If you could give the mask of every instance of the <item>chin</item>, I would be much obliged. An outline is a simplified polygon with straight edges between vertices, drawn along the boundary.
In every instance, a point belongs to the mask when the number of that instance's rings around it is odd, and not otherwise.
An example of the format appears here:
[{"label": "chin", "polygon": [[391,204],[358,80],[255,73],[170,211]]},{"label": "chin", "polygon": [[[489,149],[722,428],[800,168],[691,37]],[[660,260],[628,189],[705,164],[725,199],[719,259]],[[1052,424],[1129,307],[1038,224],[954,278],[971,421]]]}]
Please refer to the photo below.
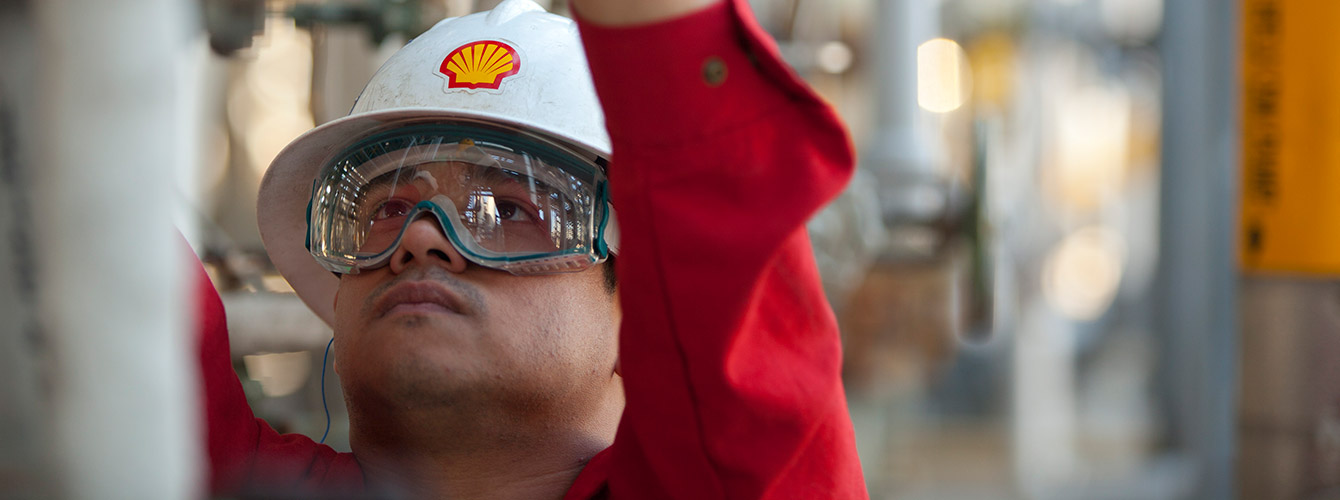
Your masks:
[{"label": "chin", "polygon": [[369,369],[353,380],[344,380],[348,403],[352,406],[363,406],[372,411],[382,411],[397,412],[402,410],[459,404],[468,387],[474,385],[462,370],[444,363],[408,356]]},{"label": "chin", "polygon": [[347,344],[340,354],[338,362],[341,378],[346,382],[361,385],[367,390],[396,392],[404,390],[424,392],[436,392],[474,377],[481,359],[476,345],[466,336],[445,331],[431,318],[415,316],[402,316],[363,331],[354,342]]}]

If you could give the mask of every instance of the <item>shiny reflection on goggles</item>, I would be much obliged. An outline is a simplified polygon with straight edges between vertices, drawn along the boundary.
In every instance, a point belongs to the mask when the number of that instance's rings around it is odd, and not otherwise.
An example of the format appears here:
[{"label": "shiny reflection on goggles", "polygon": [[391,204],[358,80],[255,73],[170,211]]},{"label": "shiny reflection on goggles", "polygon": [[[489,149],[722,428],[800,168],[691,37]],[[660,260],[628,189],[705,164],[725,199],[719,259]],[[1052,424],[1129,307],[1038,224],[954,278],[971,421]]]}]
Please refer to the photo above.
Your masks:
[{"label": "shiny reflection on goggles", "polygon": [[355,148],[324,170],[314,189],[308,231],[309,250],[324,267],[340,274],[382,266],[398,246],[408,224],[427,213],[435,216],[447,236],[464,257],[478,264],[519,274],[547,273],[584,269],[608,256],[602,234],[608,217],[604,172],[597,166],[538,144],[532,149],[443,134],[402,133]]}]

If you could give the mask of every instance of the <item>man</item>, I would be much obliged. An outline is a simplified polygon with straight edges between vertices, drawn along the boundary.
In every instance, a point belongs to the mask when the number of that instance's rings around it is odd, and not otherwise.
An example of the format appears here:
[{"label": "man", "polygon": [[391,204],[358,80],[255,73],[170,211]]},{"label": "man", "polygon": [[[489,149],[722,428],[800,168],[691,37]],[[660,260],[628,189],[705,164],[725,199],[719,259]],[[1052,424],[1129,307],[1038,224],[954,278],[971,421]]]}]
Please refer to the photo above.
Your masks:
[{"label": "man", "polygon": [[340,454],[300,436],[280,436],[252,416],[230,371],[218,299],[206,294],[202,349],[214,489],[258,488],[381,493],[419,498],[848,498],[866,496],[839,377],[840,353],[834,318],[824,301],[803,226],[806,218],[838,191],[851,172],[850,144],[833,113],[780,63],[775,49],[749,18],[744,0],[574,1],[590,75],[573,25],[523,0],[507,0],[492,11],[443,22],[396,53],[366,88],[350,116],[316,128],[282,151],[263,182],[258,213],[268,253],[302,298],[335,329],[333,353],[349,407],[351,454]]}]

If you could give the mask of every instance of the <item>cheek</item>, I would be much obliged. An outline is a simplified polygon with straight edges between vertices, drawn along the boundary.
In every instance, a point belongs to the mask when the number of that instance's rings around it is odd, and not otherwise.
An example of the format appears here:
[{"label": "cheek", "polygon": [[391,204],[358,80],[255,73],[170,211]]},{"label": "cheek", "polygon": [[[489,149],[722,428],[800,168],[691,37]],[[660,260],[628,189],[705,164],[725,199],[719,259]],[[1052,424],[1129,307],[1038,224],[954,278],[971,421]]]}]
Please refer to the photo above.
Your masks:
[{"label": "cheek", "polygon": [[360,275],[345,275],[340,278],[340,283],[335,295],[334,303],[335,321],[334,329],[338,332],[358,327],[358,324],[365,299],[368,295],[371,281],[368,276]]},{"label": "cheek", "polygon": [[619,308],[616,294],[610,293],[606,287],[603,267],[597,267],[582,273],[580,284],[572,286],[573,292],[567,297],[572,309],[583,312],[579,319],[585,331],[590,332],[592,336],[601,339],[617,335],[619,320]]},{"label": "cheek", "polygon": [[[515,322],[513,331],[527,331],[531,333],[516,340],[543,354],[571,362],[579,359],[585,362],[593,357],[604,357],[614,350],[614,340],[617,336],[617,309],[614,304],[614,297],[605,291],[603,279],[599,269],[593,269],[582,274],[545,277],[546,282],[517,290],[515,310],[523,313],[507,314],[509,322]],[[583,274],[596,274],[596,281]]]},{"label": "cheek", "polygon": [[358,333],[366,330],[365,320],[362,316],[363,303],[368,293],[367,287],[362,281],[347,275],[342,277],[334,299],[334,322],[333,327],[335,341],[331,351],[332,359],[348,368],[356,369],[354,359],[347,359],[345,353],[357,352],[360,348],[359,344],[362,340]]}]

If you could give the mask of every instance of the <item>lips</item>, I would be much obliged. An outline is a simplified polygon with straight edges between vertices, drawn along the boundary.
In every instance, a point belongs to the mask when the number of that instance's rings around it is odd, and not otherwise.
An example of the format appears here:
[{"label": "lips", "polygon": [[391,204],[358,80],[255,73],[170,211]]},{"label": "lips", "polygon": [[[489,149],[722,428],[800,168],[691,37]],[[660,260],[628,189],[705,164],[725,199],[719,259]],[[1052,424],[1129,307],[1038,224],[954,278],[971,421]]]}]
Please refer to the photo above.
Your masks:
[{"label": "lips", "polygon": [[446,287],[432,282],[405,282],[394,286],[376,301],[374,309],[376,317],[382,317],[394,312],[441,312],[459,314],[464,314],[465,310],[462,299]]}]

